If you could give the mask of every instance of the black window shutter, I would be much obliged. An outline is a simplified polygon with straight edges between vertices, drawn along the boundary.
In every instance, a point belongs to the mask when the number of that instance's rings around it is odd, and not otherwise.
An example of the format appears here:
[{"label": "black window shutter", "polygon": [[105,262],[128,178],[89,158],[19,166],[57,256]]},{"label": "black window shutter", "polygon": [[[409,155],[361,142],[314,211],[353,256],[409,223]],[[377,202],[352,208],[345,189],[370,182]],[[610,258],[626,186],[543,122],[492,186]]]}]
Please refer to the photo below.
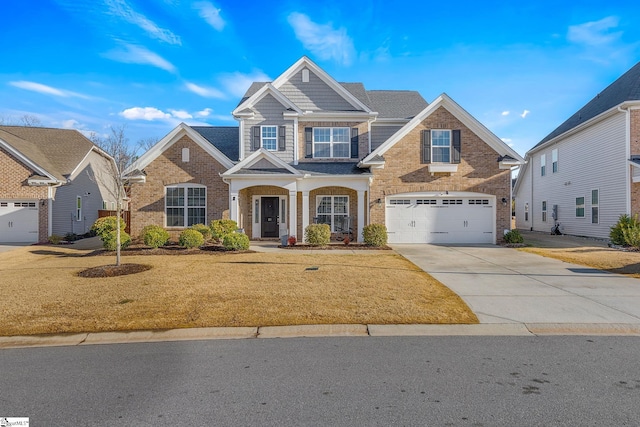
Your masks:
[{"label": "black window shutter", "polygon": [[252,129],[252,151],[257,151],[260,147],[260,130],[261,132],[260,126],[253,126]]},{"label": "black window shutter", "polygon": [[305,128],[305,158],[312,158],[313,156],[313,128],[307,127],[309,128]]},{"label": "black window shutter", "polygon": [[421,135],[421,139],[422,163],[431,163],[431,153],[430,130],[423,130]]},{"label": "black window shutter", "polygon": [[278,151],[285,151],[286,149],[286,127],[284,126],[279,126],[278,131]]},{"label": "black window shutter", "polygon": [[351,128],[351,158],[356,158],[356,160],[359,156],[359,155],[358,151],[359,147],[358,128]]},{"label": "black window shutter", "polygon": [[452,156],[451,163],[461,163],[461,130],[452,130],[452,143],[453,151]]}]

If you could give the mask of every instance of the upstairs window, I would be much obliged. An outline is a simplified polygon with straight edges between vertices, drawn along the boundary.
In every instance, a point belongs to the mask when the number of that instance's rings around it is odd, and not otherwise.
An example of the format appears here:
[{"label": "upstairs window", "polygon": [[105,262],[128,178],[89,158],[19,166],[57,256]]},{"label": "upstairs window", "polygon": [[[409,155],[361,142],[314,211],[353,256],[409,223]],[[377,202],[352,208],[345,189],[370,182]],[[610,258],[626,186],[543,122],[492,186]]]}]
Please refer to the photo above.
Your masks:
[{"label": "upstairs window", "polygon": [[261,126],[261,147],[267,150],[272,151],[277,151],[277,126]]},{"label": "upstairs window", "polygon": [[431,146],[432,154],[431,158],[432,162],[439,163],[450,163],[451,145],[451,130],[431,130]]},{"label": "upstairs window", "polygon": [[540,164],[541,170],[540,168],[541,176],[545,176],[546,174],[546,158],[545,154],[542,154],[540,158]]},{"label": "upstairs window", "polygon": [[313,158],[350,158],[351,133],[351,129],[347,127],[343,128],[319,127],[315,127],[313,130]]},{"label": "upstairs window", "polygon": [[553,151],[552,149],[552,173],[557,173],[558,171],[558,149],[554,149]]}]

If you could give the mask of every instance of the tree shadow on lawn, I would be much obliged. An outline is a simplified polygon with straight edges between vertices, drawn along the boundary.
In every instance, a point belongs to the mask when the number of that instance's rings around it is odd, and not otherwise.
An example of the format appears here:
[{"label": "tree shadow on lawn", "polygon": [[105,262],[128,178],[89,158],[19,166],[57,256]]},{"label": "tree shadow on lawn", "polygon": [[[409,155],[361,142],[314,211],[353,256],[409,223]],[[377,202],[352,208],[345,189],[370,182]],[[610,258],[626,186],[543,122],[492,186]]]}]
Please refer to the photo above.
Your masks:
[{"label": "tree shadow on lawn", "polygon": [[67,257],[84,257],[85,255],[86,254],[76,253],[72,253],[50,250],[44,250],[38,249],[40,250],[32,250],[28,252],[30,252],[37,255],[50,256],[56,256],[64,258]]},{"label": "tree shadow on lawn", "polygon": [[219,262],[218,265],[224,264],[228,264],[230,265],[235,264],[258,265],[297,265],[309,267],[310,266],[346,268],[344,267],[353,268],[373,269],[382,270],[407,271],[413,271],[418,272],[423,271],[419,268],[400,268],[396,266],[392,267],[384,267],[367,264],[366,265],[360,264],[348,264],[344,263],[336,264],[327,264],[308,262],[282,262],[274,261],[276,262],[266,261],[229,261],[227,262]]}]

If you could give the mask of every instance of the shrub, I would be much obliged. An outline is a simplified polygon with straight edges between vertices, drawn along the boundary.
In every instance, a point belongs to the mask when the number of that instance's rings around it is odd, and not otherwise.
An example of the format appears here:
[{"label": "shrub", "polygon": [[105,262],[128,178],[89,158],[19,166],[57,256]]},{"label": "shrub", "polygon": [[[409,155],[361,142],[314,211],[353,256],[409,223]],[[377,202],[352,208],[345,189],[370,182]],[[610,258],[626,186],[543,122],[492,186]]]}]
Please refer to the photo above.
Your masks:
[{"label": "shrub", "polygon": [[191,227],[191,228],[201,233],[205,241],[208,240],[211,234],[211,229],[207,226],[204,224],[196,224]]},{"label": "shrub", "polygon": [[506,243],[510,244],[514,244],[523,243],[524,241],[523,237],[522,236],[517,229],[514,229],[504,234],[504,239]]},{"label": "shrub", "polygon": [[[116,230],[116,216],[108,216],[96,220],[91,229],[92,232],[101,237],[108,232]],[[120,217],[120,228],[123,232],[126,226],[126,225],[123,219]]]},{"label": "shrub", "polygon": [[623,238],[624,236],[624,244],[630,246],[637,248],[640,248],[640,227],[637,223],[622,228]]},{"label": "shrub", "polygon": [[235,232],[238,227],[236,222],[232,220],[224,219],[218,220],[213,220],[210,225],[211,235],[212,238],[220,242],[224,237],[224,236]]},{"label": "shrub", "polygon": [[78,240],[82,238],[76,234],[72,232],[69,232],[65,234],[64,239],[65,241],[69,242],[73,242]]},{"label": "shrub", "polygon": [[610,239],[613,244],[622,245],[629,244],[625,241],[624,230],[630,228],[636,228],[640,226],[638,221],[637,216],[631,217],[625,214],[620,216],[618,221],[615,225],[610,228]]},{"label": "shrub", "polygon": [[311,224],[306,227],[305,232],[305,238],[306,242],[313,246],[318,246],[327,245],[330,241],[331,232],[330,228],[328,224]]},{"label": "shrub", "polygon": [[378,247],[383,246],[387,244],[387,230],[384,224],[374,224],[376,223],[367,225],[363,229],[363,239],[365,244],[372,246]]},{"label": "shrub", "polygon": [[223,247],[228,250],[245,250],[249,249],[250,242],[248,236],[243,233],[231,233],[224,236],[223,241]]},{"label": "shrub", "polygon": [[[115,251],[117,248],[117,230],[112,230],[102,234],[101,237],[103,244],[104,248],[110,251]],[[122,250],[127,247],[131,243],[131,239],[128,233],[122,230],[121,229],[120,238],[121,242],[120,246]]]},{"label": "shrub", "polygon": [[204,239],[201,233],[193,229],[189,228],[184,230],[180,233],[179,240],[179,245],[188,248],[194,248],[203,245]]},{"label": "shrub", "polygon": [[57,245],[60,244],[63,239],[62,236],[56,235],[54,234],[50,236],[49,235],[48,242],[51,244]]},{"label": "shrub", "polygon": [[168,241],[170,237],[169,233],[163,228],[159,226],[155,225],[149,225],[144,227],[140,235],[141,239],[143,240],[145,245],[150,247],[157,248],[165,245]]}]

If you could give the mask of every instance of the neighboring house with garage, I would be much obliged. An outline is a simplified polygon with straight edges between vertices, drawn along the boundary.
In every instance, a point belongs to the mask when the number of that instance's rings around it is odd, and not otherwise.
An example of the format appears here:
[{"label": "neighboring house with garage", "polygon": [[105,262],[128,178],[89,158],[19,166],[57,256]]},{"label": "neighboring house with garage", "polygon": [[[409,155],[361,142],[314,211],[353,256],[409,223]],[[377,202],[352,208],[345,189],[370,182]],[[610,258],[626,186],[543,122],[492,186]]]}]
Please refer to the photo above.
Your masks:
[{"label": "neighboring house with garage", "polygon": [[601,92],[526,153],[526,165],[520,170],[514,190],[516,205],[516,228],[549,232],[556,222],[560,223],[562,232],[573,235],[608,238],[610,230],[622,214],[636,215],[640,213],[640,63],[638,63]]},{"label": "neighboring house with garage", "polygon": [[342,236],[351,230],[355,239],[361,242],[363,226],[372,223],[385,223],[388,229],[390,242],[495,243],[510,226],[511,168],[520,164],[523,159],[444,93],[429,105],[416,91],[366,90],[362,83],[340,83],[304,56],[273,81],[253,83],[232,113],[239,127],[191,127],[182,123],[140,158],[127,172],[132,182],[130,190],[133,235],[149,224],[162,225],[172,231],[220,218],[232,218],[252,239],[275,238],[287,233],[303,240],[305,227],[313,223],[327,223],[335,236]]},{"label": "neighboring house with garage", "polygon": [[52,233],[62,236],[68,233],[83,234],[89,230],[97,218],[99,209],[112,209],[115,205],[115,181],[111,169],[114,165],[112,158],[76,130],[15,126],[0,126],[0,242],[45,242]]}]

